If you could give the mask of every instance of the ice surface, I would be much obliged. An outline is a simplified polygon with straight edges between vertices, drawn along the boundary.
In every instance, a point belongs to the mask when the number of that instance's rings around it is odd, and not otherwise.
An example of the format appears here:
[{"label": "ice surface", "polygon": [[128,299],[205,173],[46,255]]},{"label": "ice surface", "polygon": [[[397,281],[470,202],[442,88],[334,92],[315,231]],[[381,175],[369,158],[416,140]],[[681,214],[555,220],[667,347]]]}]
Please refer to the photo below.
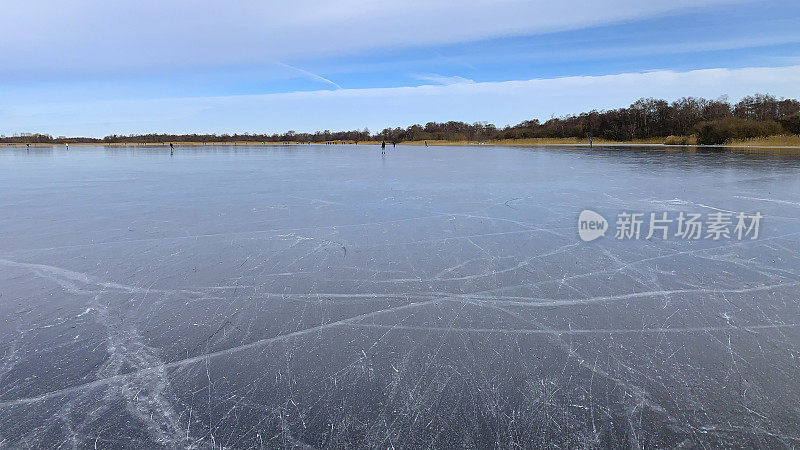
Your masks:
[{"label": "ice surface", "polygon": [[[60,148],[0,148],[0,447],[312,447],[335,446],[401,447],[668,446],[800,446],[800,158],[612,149],[435,148],[397,147],[382,158],[376,146],[233,147],[167,148],[72,147],[68,152]],[[578,240],[576,219],[584,208],[612,217],[620,211],[661,212],[760,211],[765,217],[757,240],[614,240],[612,234],[588,244]]]}]

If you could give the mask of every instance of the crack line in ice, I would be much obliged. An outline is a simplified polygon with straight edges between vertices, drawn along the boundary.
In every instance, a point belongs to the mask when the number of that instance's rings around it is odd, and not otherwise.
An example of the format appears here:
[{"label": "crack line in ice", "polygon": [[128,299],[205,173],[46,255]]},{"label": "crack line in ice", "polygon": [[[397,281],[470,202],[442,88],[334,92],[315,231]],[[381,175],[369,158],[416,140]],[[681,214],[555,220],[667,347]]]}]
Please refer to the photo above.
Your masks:
[{"label": "crack line in ice", "polygon": [[[800,285],[800,281],[796,282],[737,289],[709,289],[705,288],[652,291],[606,296],[601,296],[579,299],[562,300],[541,298],[496,296],[498,297],[464,294],[455,297],[476,300],[483,302],[520,306],[540,307],[541,306],[560,306],[579,305],[608,302],[609,301],[672,295],[679,294],[714,294],[747,293],[758,292],[781,288],[794,287]],[[508,300],[514,298],[529,301],[520,301]]]},{"label": "crack line in ice", "polygon": [[107,385],[117,381],[124,382],[130,378],[155,372],[184,366],[205,361],[210,358],[232,354],[270,344],[285,341],[297,337],[349,324],[372,316],[435,303],[442,299],[434,299],[421,302],[417,302],[367,313],[328,323],[264,339],[218,351],[178,360],[151,367],[148,367],[131,372],[48,392],[35,397],[30,397],[0,402],[0,407],[10,407],[31,404],[57,397],[66,395],[84,390]]},{"label": "crack line in ice", "polygon": [[9,267],[13,267],[24,268],[32,271],[39,276],[45,278],[52,280],[66,289],[70,292],[84,294],[88,292],[79,288],[73,284],[66,281],[75,281],[104,288],[116,289],[131,293],[139,293],[143,294],[156,293],[168,293],[181,292],[190,293],[198,295],[203,295],[206,293],[186,290],[167,290],[147,288],[141,288],[113,282],[108,282],[84,273],[49,265],[30,263],[25,263],[4,259],[0,259],[0,264]]},{"label": "crack line in ice", "polygon": [[800,203],[782,200],[774,199],[759,198],[742,196],[734,196],[734,198],[742,199],[759,201],[770,202],[800,207]]},{"label": "crack line in ice", "polygon": [[800,327],[800,323],[759,325],[691,327],[627,329],[623,328],[575,329],[517,329],[453,327],[449,328],[439,327],[371,324],[353,323],[349,327],[363,328],[393,329],[411,331],[453,332],[512,335],[534,335],[538,334],[553,335],[607,334],[636,334],[687,333],[725,331],[741,331],[754,332],[760,330]]},{"label": "crack line in ice", "polygon": [[635,260],[617,268],[611,268],[578,274],[568,277],[563,280],[553,279],[530,283],[524,283],[506,286],[499,288],[490,289],[475,293],[482,294],[494,292],[499,292],[526,287],[540,286],[545,284],[552,283],[575,280],[608,273],[620,273],[629,267],[643,263],[682,256],[690,255],[735,247],[741,247],[769,241],[776,240],[798,235],[800,231],[772,237],[764,238],[760,238],[756,240],[727,243],[713,247],[674,252],[666,255],[662,255]]},{"label": "crack line in ice", "polygon": [[[142,376],[129,379],[120,386],[120,393],[125,399],[127,408],[150,432],[157,442],[177,445],[185,440],[179,416],[170,400],[171,384],[164,369],[147,372]],[[112,323],[112,316],[107,304],[101,303],[99,293],[90,304],[99,323],[105,327],[108,335],[107,350],[109,356],[96,373],[101,379],[116,375],[126,366],[138,369],[163,365],[157,350],[144,343],[141,335],[130,320],[120,320],[116,323]]]},{"label": "crack line in ice", "polygon": [[[141,293],[160,292],[154,289],[143,289],[100,280],[87,274],[41,264],[21,263],[0,258],[0,266],[25,268],[39,276],[53,281],[69,292],[79,295],[95,295],[80,316],[92,313],[99,324],[105,328],[107,333],[107,349],[108,357],[95,374],[101,379],[114,378],[124,366],[136,369],[164,366],[156,351],[144,343],[142,337],[130,321],[121,320],[120,323],[111,323],[112,317],[108,305],[99,301],[106,288],[118,289],[131,293]],[[141,421],[158,442],[175,444],[183,440],[182,427],[179,422],[179,417],[169,399],[170,384],[163,367],[152,371],[144,372],[141,377],[125,378],[120,388],[128,409],[134,416]],[[70,438],[74,441],[76,432],[70,418],[75,402],[71,401],[63,405],[57,414],[71,434]],[[104,401],[99,408],[85,414],[82,422],[76,425],[80,427],[107,409],[104,405],[112,403],[113,394],[106,393]],[[102,287],[101,291],[96,293],[79,288],[72,281]]]},{"label": "crack line in ice", "polygon": [[[636,440],[634,429],[630,418],[637,407],[645,406],[660,415],[673,424],[681,423],[673,417],[665,408],[652,400],[648,391],[634,383],[625,380],[593,365],[588,364],[585,359],[572,347],[572,341],[566,342],[562,335],[549,334],[545,336],[550,338],[554,345],[560,348],[570,357],[574,357],[577,363],[582,367],[591,372],[611,381],[627,393],[633,394],[632,396],[638,399],[638,403],[632,408],[628,404],[628,421],[632,431],[635,445],[634,447],[639,448],[638,440]],[[490,308],[500,311],[538,328],[544,330],[550,330],[550,328],[539,322],[530,318],[526,318],[515,312],[507,309],[491,305]],[[627,403],[627,397],[624,397],[623,403]]]}]

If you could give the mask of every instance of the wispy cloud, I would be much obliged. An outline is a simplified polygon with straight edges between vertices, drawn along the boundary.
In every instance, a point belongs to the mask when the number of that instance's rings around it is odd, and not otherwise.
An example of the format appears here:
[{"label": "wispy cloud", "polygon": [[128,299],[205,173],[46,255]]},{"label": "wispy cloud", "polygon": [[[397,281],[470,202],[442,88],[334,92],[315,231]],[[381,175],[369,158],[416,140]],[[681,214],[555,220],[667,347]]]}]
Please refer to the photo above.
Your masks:
[{"label": "wispy cloud", "polygon": [[440,85],[448,85],[464,83],[474,83],[474,80],[473,80],[459,76],[448,76],[436,74],[411,74],[412,78],[416,79],[421,81],[428,82]]},{"label": "wispy cloud", "polygon": [[213,0],[142,0],[133,2],[126,0],[73,0],[66,3],[60,0],[39,0],[15,3],[13,13],[0,15],[0,60],[14,62],[0,66],[0,72],[33,73],[66,71],[92,73],[100,71],[148,71],[181,68],[263,63],[280,60],[348,54],[374,49],[467,42],[490,38],[567,30],[656,16],[696,8],[755,0],[674,0],[667,2],[632,0],[561,0],[556,2],[541,0],[462,0],[455,6],[451,0],[375,0],[367,3],[357,0],[330,1],[318,0],[226,2],[223,9]]}]

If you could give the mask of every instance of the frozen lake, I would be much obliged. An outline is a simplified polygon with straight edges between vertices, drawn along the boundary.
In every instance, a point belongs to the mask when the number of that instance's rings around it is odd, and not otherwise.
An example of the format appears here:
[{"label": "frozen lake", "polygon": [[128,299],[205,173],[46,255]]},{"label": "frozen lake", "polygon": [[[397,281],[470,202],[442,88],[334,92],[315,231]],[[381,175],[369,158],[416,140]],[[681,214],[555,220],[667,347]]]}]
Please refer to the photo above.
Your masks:
[{"label": "frozen lake", "polygon": [[[347,446],[392,447],[630,446],[798,446],[800,438],[800,157],[604,149],[600,150],[484,147],[397,147],[383,157],[375,146],[213,147],[170,149],[74,146],[0,149],[0,447],[242,447]],[[614,239],[616,220],[621,212],[652,213],[763,214],[758,237],[707,239],[660,238]],[[587,243],[578,238],[578,214],[588,208],[609,220],[606,236]]]}]

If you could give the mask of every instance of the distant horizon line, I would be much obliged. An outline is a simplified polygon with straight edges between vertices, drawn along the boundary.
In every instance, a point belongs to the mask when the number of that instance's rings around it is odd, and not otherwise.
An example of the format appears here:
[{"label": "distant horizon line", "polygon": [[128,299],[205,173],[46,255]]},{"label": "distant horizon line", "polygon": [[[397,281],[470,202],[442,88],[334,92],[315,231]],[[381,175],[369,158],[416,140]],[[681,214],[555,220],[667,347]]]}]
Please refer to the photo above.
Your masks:
[{"label": "distant horizon line", "polygon": [[[372,133],[369,128],[331,131],[327,129],[299,132],[292,130],[281,132],[258,132],[186,133],[158,132],[119,134],[109,134],[103,137],[89,136],[53,136],[48,133],[26,132],[8,136],[0,133],[0,143],[25,143],[26,138],[33,143],[42,143],[58,141],[76,143],[123,142],[138,138],[146,138],[153,142],[179,141],[190,142],[215,141],[240,138],[244,141],[292,142],[359,141],[387,139],[404,132],[427,133],[449,134],[449,137],[410,139],[406,137],[397,140],[451,140],[453,133],[461,140],[473,140],[457,134],[461,132],[487,132],[493,138],[502,132],[519,128],[537,126],[545,127],[554,122],[564,122],[590,116],[604,117],[627,112],[654,114],[653,108],[665,109],[658,114],[664,114],[671,110],[687,109],[682,114],[693,114],[694,123],[731,117],[754,120],[778,122],[784,117],[800,115],[800,103],[797,99],[775,96],[769,93],[756,93],[744,96],[738,103],[730,103],[727,93],[710,99],[697,96],[685,96],[671,102],[653,97],[642,97],[627,107],[607,109],[596,109],[554,117],[542,122],[537,119],[526,119],[517,124],[500,127],[488,121],[465,122],[452,120],[444,122],[429,121],[424,124],[416,123],[402,127],[388,127]],[[706,117],[699,117],[703,114],[712,114]],[[184,140],[191,137],[197,140]],[[560,137],[579,137],[574,135]],[[491,137],[483,134],[483,138]],[[713,110],[708,113],[703,110]]]}]

